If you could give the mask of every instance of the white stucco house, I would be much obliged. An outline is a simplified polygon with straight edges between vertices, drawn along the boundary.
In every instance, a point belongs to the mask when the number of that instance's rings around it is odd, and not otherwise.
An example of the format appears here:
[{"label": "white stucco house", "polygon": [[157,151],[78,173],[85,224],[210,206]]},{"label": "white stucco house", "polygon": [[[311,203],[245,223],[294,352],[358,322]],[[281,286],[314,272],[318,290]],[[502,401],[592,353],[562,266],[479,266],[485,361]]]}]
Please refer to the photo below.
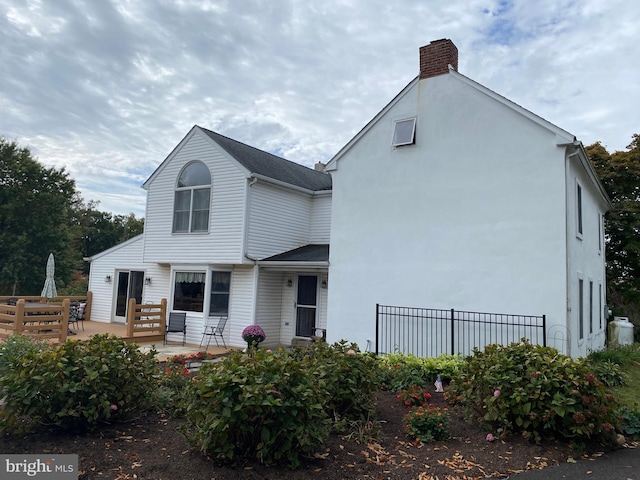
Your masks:
[{"label": "white stucco house", "polygon": [[605,345],[605,270],[603,216],[611,204],[576,137],[457,72],[458,50],[449,39],[435,41],[420,49],[420,73],[327,163],[333,180],[328,327],[328,340],[347,338],[363,346],[374,341],[376,304],[547,316],[547,344],[576,357]]},{"label": "white stucco house", "polygon": [[228,315],[227,344],[242,347],[241,330],[249,324],[260,324],[267,333],[266,345],[288,345],[295,336],[309,337],[315,327],[326,328],[328,341],[346,339],[370,350],[376,337],[376,304],[546,316],[548,344],[576,357],[605,345],[605,270],[603,216],[611,205],[587,158],[581,143],[571,134],[457,72],[457,48],[446,38],[420,48],[420,73],[327,163],[325,172],[306,168],[195,125],[144,184],[147,194],[144,234],[92,257],[89,288],[93,293],[92,320],[124,323],[128,297],[148,304],[167,298],[170,311],[187,311],[187,342],[199,343],[206,320]]},{"label": "white stucco house", "polygon": [[[128,298],[136,298],[137,303],[157,303],[163,298],[167,298],[169,310],[187,312],[187,343],[199,344],[206,320],[216,325],[220,316],[228,317],[225,335],[227,345],[243,346],[241,331],[248,325],[258,323],[266,332],[265,345],[289,344],[294,336],[308,337],[326,325],[326,312],[331,200],[331,179],[329,175],[280,158],[195,125],[144,184],[147,194],[144,234],[91,257],[89,290],[93,292],[92,320],[125,323]],[[181,334],[175,334],[175,340],[181,340]]]}]

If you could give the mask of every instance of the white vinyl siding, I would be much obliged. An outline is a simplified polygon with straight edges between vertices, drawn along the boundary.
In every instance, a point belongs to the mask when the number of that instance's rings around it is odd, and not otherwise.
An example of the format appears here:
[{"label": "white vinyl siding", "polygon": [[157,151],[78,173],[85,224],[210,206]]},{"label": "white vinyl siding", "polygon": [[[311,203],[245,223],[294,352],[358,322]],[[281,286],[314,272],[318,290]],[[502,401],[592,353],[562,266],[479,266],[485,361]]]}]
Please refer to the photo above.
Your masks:
[{"label": "white vinyl siding", "polygon": [[232,276],[228,328],[228,338],[228,344],[238,346],[243,345],[242,332],[245,327],[254,323],[254,309],[256,297],[255,293],[256,275],[256,267],[250,266],[236,266],[232,272]]},{"label": "white vinyl siding", "polygon": [[259,288],[257,298],[255,323],[264,329],[266,336],[264,346],[273,347],[278,347],[281,343],[280,335],[282,298],[283,286],[283,273],[274,271],[265,270],[261,270],[259,274]]},{"label": "white vinyl siding", "polygon": [[318,195],[313,197],[311,211],[310,239],[309,243],[320,244],[328,244],[330,241],[331,215],[331,195]]},{"label": "white vinyl siding", "polygon": [[264,258],[302,246],[309,243],[310,231],[311,205],[312,199],[310,195],[296,192],[259,182],[251,187],[248,217],[248,237],[247,244],[248,254],[254,258]]},{"label": "white vinyl siding", "polygon": [[[204,259],[211,263],[236,263],[242,261],[246,173],[207,137],[195,130],[172,155],[163,168],[148,186],[144,255],[146,261],[168,263],[200,263]],[[209,228],[208,232],[187,235],[179,234],[172,235],[174,194],[176,181],[183,167],[193,160],[203,161],[210,170],[212,177]]]},{"label": "white vinyl siding", "polygon": [[[116,246],[94,257],[90,265],[89,290],[93,292],[93,302],[91,314],[91,320],[106,322],[112,322],[113,300],[114,290],[117,284],[117,276],[114,272],[129,270],[143,271],[146,277],[151,278],[151,285],[143,285],[143,302],[159,303],[162,298],[166,298],[169,285],[169,268],[152,263],[143,263],[142,255],[143,238],[140,236]],[[104,281],[107,275],[111,275],[111,282]]]}]

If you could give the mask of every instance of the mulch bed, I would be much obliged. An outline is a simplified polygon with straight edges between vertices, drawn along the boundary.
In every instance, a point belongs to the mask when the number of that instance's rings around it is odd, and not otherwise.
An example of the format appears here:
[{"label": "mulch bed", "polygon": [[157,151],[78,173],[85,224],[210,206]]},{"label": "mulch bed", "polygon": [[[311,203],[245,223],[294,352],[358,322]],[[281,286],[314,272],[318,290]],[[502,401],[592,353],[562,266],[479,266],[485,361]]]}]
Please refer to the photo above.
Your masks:
[{"label": "mulch bed", "polygon": [[[79,479],[85,479],[214,480],[260,479],[271,480],[285,478],[293,480],[321,479],[326,480],[361,479],[475,479],[489,476],[504,477],[529,469],[536,469],[578,458],[581,454],[562,443],[530,444],[520,436],[490,442],[486,440],[487,433],[477,425],[467,423],[458,409],[450,409],[449,431],[452,438],[446,441],[421,445],[411,442],[404,432],[403,417],[408,410],[391,392],[380,391],[377,395],[377,413],[382,432],[379,442],[357,443],[355,434],[350,437],[332,435],[314,458],[305,459],[301,468],[293,471],[280,466],[262,466],[256,462],[249,462],[233,467],[216,464],[188,446],[183,436],[177,429],[182,421],[162,414],[150,414],[127,423],[106,427],[99,432],[83,435],[39,433],[15,437],[0,437],[0,453],[49,453],[53,454],[74,453],[79,455]],[[432,405],[447,407],[441,394],[432,392]],[[591,456],[599,456],[598,446],[591,446]]]}]

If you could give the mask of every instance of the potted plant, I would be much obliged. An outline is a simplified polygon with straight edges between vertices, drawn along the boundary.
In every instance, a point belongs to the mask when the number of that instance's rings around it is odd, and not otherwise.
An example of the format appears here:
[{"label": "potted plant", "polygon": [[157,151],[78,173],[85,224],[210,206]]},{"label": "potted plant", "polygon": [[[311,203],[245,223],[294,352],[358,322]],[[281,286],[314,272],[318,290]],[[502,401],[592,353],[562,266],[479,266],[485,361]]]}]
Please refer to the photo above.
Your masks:
[{"label": "potted plant", "polygon": [[260,343],[264,341],[266,337],[264,330],[260,326],[256,325],[250,325],[245,327],[242,333],[243,340],[247,342],[248,350],[254,349],[258,347]]}]

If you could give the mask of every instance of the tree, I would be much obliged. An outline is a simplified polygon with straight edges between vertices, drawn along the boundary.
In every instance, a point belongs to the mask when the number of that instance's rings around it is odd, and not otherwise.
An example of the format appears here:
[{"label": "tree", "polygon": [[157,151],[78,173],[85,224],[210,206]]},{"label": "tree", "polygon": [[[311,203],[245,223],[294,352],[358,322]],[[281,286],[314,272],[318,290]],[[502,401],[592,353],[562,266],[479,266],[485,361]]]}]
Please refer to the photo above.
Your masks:
[{"label": "tree", "polygon": [[[87,203],[79,202],[73,213],[73,243],[75,251],[82,253],[82,257],[90,257],[142,233],[144,228],[144,220],[136,218],[134,214],[124,215],[114,215],[110,213],[97,210],[98,202],[91,201]],[[85,265],[86,270],[89,265]]]},{"label": "tree", "polygon": [[73,269],[77,267],[69,255],[68,249],[70,232],[69,223],[74,204],[79,200],[74,181],[64,169],[46,168],[33,158],[28,148],[20,147],[15,143],[0,137],[0,289],[11,294],[38,295],[44,282],[46,261],[50,252],[54,253],[56,260],[56,278],[69,278]]},{"label": "tree", "polygon": [[599,142],[585,148],[591,161],[613,203],[613,209],[605,216],[607,279],[609,300],[619,313],[635,313],[640,311],[640,135],[634,134],[631,142],[626,151],[617,151],[611,155]]}]

